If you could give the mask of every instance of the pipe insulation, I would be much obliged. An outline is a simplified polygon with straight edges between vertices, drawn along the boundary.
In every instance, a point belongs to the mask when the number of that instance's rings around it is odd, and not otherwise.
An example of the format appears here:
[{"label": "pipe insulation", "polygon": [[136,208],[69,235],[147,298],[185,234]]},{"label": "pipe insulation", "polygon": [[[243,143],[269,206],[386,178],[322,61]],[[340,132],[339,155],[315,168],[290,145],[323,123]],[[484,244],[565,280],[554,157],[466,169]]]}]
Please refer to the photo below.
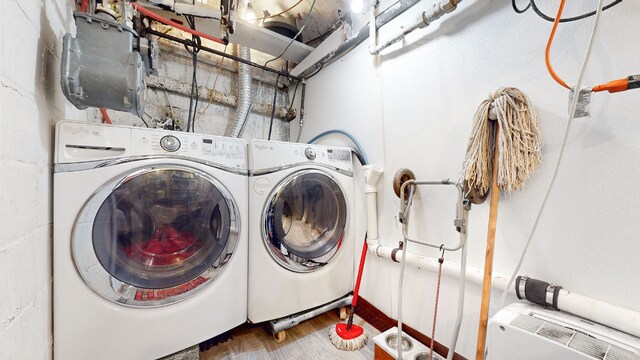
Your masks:
[{"label": "pipe insulation", "polygon": [[553,285],[543,281],[529,278],[524,276],[518,276],[515,285],[516,293],[519,299],[524,299],[542,306],[566,312],[601,324],[640,338],[640,313],[618,306],[568,291],[559,286]]},{"label": "pipe insulation", "polygon": [[[252,81],[251,66],[243,63],[238,63],[238,103],[233,121],[230,127],[228,136],[233,137],[238,137],[240,133],[243,124],[250,110],[252,98]],[[250,61],[250,50],[247,46],[236,45],[237,56],[245,60]]]},{"label": "pipe insulation", "polygon": [[[187,96],[191,96],[191,85],[171,78],[150,75],[146,79],[146,83],[149,88],[153,88]],[[223,105],[233,107],[237,107],[240,103],[238,97],[201,86],[199,86],[198,91],[199,100],[210,101]],[[296,110],[285,107],[276,107],[274,116],[284,121],[290,121],[296,118]],[[272,108],[271,104],[258,103],[253,105],[252,111],[258,114],[271,117]]]}]

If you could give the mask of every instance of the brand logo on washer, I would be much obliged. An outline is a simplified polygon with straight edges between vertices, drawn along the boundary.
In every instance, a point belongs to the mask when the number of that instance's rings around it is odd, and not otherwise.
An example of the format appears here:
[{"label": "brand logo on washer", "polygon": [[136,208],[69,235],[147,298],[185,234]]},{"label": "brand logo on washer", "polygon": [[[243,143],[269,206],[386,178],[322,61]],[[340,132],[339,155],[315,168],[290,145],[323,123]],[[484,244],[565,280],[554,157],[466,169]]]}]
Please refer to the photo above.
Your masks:
[{"label": "brand logo on washer", "polygon": [[264,178],[259,178],[253,182],[253,189],[257,194],[262,195],[266,194],[271,188],[271,183],[268,179]]},{"label": "brand logo on washer", "polygon": [[273,150],[273,147],[271,145],[261,144],[255,144],[254,146],[256,150]]}]

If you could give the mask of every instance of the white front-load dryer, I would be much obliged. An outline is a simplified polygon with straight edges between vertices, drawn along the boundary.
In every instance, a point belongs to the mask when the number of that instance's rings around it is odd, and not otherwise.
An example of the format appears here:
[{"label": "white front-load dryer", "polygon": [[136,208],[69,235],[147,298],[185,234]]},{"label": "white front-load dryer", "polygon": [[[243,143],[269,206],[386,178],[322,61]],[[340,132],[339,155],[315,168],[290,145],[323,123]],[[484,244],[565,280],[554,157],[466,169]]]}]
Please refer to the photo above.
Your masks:
[{"label": "white front-load dryer", "polygon": [[249,144],[249,167],[250,171],[249,190],[249,247],[248,320],[254,323],[277,319],[311,309],[348,295],[353,290],[354,241],[350,224],[353,192],[353,173],[350,149],[315,145],[254,140]]},{"label": "white front-load dryer", "polygon": [[107,125],[61,122],[57,125],[54,182],[54,357],[61,360],[112,359],[156,359],[188,347],[220,334],[246,321],[247,282],[247,194],[246,143],[242,140],[188,133]]}]

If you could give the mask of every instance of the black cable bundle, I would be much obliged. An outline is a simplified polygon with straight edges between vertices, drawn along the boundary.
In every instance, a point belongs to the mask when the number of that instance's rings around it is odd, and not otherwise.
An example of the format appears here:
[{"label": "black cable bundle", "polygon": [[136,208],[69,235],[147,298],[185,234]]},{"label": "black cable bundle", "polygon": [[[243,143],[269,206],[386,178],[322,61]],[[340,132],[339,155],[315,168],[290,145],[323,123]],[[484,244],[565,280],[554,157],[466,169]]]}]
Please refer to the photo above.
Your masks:
[{"label": "black cable bundle", "polygon": [[[187,126],[186,131],[195,132],[195,116],[197,112],[198,100],[199,95],[198,92],[198,87],[196,74],[197,72],[197,57],[201,47],[201,40],[199,36],[193,35],[191,40],[186,40],[184,45],[186,50],[192,55],[192,63],[193,68],[192,83],[192,87],[190,97],[189,111],[187,121]],[[185,16],[185,17],[189,26],[193,29],[196,30],[195,22],[195,18],[190,15]]]},{"label": "black cable bundle", "polygon": [[[542,12],[538,7],[535,0],[530,0],[525,8],[521,9],[517,6],[516,0],[512,0],[512,6],[515,12],[519,14],[524,13],[531,8],[538,16],[545,20],[550,22],[554,22],[555,18],[547,15]],[[584,19],[592,16],[596,14],[596,10],[588,13],[577,16],[566,18],[562,18],[559,22],[563,23],[576,21]],[[616,0],[603,7],[603,11],[613,7],[619,4],[623,1],[621,0]]]}]

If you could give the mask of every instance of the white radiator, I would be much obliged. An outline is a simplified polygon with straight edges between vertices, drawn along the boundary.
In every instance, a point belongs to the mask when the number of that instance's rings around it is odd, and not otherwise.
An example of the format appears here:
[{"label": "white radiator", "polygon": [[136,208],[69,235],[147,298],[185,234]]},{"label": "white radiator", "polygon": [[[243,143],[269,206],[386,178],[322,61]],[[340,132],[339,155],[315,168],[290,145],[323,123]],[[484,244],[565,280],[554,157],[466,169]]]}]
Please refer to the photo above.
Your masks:
[{"label": "white radiator", "polygon": [[632,336],[563,312],[548,310],[536,305],[522,304],[517,303],[507,306],[490,319],[488,324],[487,347],[487,360],[508,360],[512,359],[525,360],[555,359],[562,360],[640,360],[640,339]]}]

